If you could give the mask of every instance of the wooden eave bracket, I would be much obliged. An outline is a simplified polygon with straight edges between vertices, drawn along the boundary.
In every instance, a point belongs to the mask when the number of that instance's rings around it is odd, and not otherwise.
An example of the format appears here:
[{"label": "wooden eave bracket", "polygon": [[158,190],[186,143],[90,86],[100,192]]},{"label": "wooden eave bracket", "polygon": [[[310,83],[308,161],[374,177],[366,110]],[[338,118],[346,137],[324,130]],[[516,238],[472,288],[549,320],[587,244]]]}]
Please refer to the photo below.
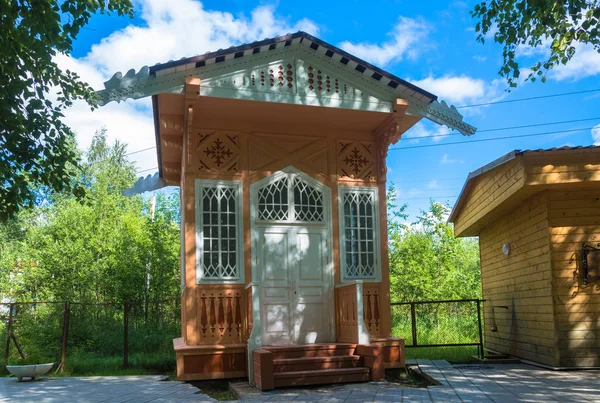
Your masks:
[{"label": "wooden eave bracket", "polygon": [[408,101],[401,99],[397,99],[394,106],[394,110],[390,115],[390,117],[383,122],[375,131],[376,135],[382,142],[387,152],[387,147],[399,141],[405,131],[415,123],[411,122],[409,126],[405,123],[407,118],[406,111],[408,107]]}]

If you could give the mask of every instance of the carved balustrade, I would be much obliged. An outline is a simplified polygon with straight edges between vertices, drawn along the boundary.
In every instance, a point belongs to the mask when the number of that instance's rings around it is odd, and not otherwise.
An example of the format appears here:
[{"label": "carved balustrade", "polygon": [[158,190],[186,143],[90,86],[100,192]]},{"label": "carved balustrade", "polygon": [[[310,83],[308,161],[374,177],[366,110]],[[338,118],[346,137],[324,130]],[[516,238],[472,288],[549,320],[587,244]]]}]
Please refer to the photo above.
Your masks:
[{"label": "carved balustrade", "polygon": [[357,284],[353,283],[351,284],[336,286],[335,293],[337,311],[336,330],[338,342],[347,343],[356,343],[358,340],[358,318],[359,318],[357,310]]},{"label": "carved balustrade", "polygon": [[363,286],[363,302],[364,320],[371,337],[381,337],[380,322],[381,313],[380,308],[380,283],[365,283]]},{"label": "carved balustrade", "polygon": [[198,316],[200,339],[200,344],[221,344],[242,343],[247,340],[246,331],[242,317],[242,313],[246,311],[246,303],[243,285],[209,285],[198,287],[198,299],[199,303]]},{"label": "carved balustrade", "polygon": [[357,281],[358,282],[336,286],[337,326],[337,342],[368,344],[370,341],[370,337],[377,337],[381,336],[380,323],[380,283],[364,283]]}]

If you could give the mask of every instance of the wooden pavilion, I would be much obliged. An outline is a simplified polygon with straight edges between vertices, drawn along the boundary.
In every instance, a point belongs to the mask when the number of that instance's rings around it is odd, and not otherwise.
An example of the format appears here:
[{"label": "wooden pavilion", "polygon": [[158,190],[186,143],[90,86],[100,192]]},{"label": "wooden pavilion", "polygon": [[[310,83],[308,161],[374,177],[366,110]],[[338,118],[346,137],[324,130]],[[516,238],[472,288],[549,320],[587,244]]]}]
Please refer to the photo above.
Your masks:
[{"label": "wooden pavilion", "polygon": [[574,367],[600,367],[600,147],[587,147],[568,147],[546,150],[529,150],[512,152],[470,174],[450,217],[456,236],[478,236],[480,245],[483,295],[485,301],[485,346],[489,351],[512,355],[537,363],[557,368]]},{"label": "wooden pavilion", "polygon": [[476,129],[462,121],[462,115],[434,95],[304,32],[297,33],[157,65],[111,78],[100,93],[101,103],[152,96],[160,173],[140,180],[129,193],[137,193],[170,185],[181,187],[181,209],[182,337],[174,341],[178,380],[248,376],[261,390],[287,385],[383,379],[385,367],[404,366],[403,340],[392,338],[386,224],[386,158],[389,145],[398,141],[403,133],[423,118],[454,128],[469,136]]}]

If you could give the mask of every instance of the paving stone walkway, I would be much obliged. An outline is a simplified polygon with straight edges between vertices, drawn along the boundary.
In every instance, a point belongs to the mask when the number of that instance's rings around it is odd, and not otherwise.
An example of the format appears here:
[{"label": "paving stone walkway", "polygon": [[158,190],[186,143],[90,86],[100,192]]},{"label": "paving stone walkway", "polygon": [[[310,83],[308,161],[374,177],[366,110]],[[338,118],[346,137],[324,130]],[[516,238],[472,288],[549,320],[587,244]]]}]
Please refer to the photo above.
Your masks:
[{"label": "paving stone walkway", "polygon": [[[372,402],[552,402],[600,402],[600,371],[551,371],[523,364],[483,365],[452,365],[445,361],[416,360],[415,364],[425,373],[439,381],[441,385],[424,388],[402,388],[397,385],[364,383],[305,388],[291,388],[261,393],[252,388],[236,385],[243,401],[254,402],[337,403]],[[109,402],[130,402],[134,403],[149,402],[215,402],[192,385],[173,381],[159,381],[165,377],[147,376],[119,377],[46,378],[38,382],[18,382],[13,378],[0,378],[0,402],[33,402],[37,403],[88,402],[92,403]]]}]

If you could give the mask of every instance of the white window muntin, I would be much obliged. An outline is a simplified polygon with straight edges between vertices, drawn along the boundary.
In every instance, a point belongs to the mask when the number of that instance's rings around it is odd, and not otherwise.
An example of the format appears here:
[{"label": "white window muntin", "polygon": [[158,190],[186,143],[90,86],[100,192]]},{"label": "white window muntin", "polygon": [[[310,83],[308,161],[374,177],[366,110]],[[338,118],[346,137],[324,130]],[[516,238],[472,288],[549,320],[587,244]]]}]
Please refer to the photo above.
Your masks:
[{"label": "white window muntin", "polygon": [[[356,280],[377,281],[381,279],[379,228],[378,189],[374,187],[344,186],[338,186],[338,208],[339,218],[341,278],[343,283]],[[372,201],[371,229],[361,223],[361,218],[368,219],[364,214],[346,214],[345,203],[347,196],[364,197],[370,197]],[[369,243],[372,248],[372,264],[368,269],[365,267],[360,270],[356,267],[357,262],[360,266],[364,262],[360,259],[366,259],[368,264],[370,250]],[[348,230],[355,233],[356,239],[351,240],[347,239]],[[353,244],[349,250],[349,243]],[[354,262],[347,259],[353,258]]]},{"label": "white window muntin", "polygon": [[328,195],[322,184],[316,183],[312,178],[308,179],[298,172],[287,169],[274,175],[268,182],[256,190],[256,218],[257,222],[280,223],[326,224],[326,212],[325,205]]},{"label": "white window muntin", "polygon": [[[196,179],[195,183],[196,239],[196,277],[197,283],[244,283],[244,270],[243,266],[244,256],[243,236],[242,181],[212,180],[204,180]],[[224,213],[220,211],[204,211],[204,203],[203,196],[206,190],[227,191],[234,191],[234,220],[222,223],[220,219],[216,222],[210,224],[216,224],[217,230],[216,234],[204,234],[206,213],[213,217]],[[231,252],[232,247],[235,247],[235,270],[234,276],[229,273],[217,276],[205,273],[207,267],[205,260],[206,252],[205,243],[208,240],[216,245],[216,250],[212,250],[208,253],[216,254],[220,273],[231,272],[231,260],[223,261],[223,253]],[[222,250],[222,242],[227,242],[226,251]],[[226,237],[221,236],[224,230],[228,233]],[[233,214],[230,210],[225,214]],[[214,266],[212,269],[214,274]]]}]

